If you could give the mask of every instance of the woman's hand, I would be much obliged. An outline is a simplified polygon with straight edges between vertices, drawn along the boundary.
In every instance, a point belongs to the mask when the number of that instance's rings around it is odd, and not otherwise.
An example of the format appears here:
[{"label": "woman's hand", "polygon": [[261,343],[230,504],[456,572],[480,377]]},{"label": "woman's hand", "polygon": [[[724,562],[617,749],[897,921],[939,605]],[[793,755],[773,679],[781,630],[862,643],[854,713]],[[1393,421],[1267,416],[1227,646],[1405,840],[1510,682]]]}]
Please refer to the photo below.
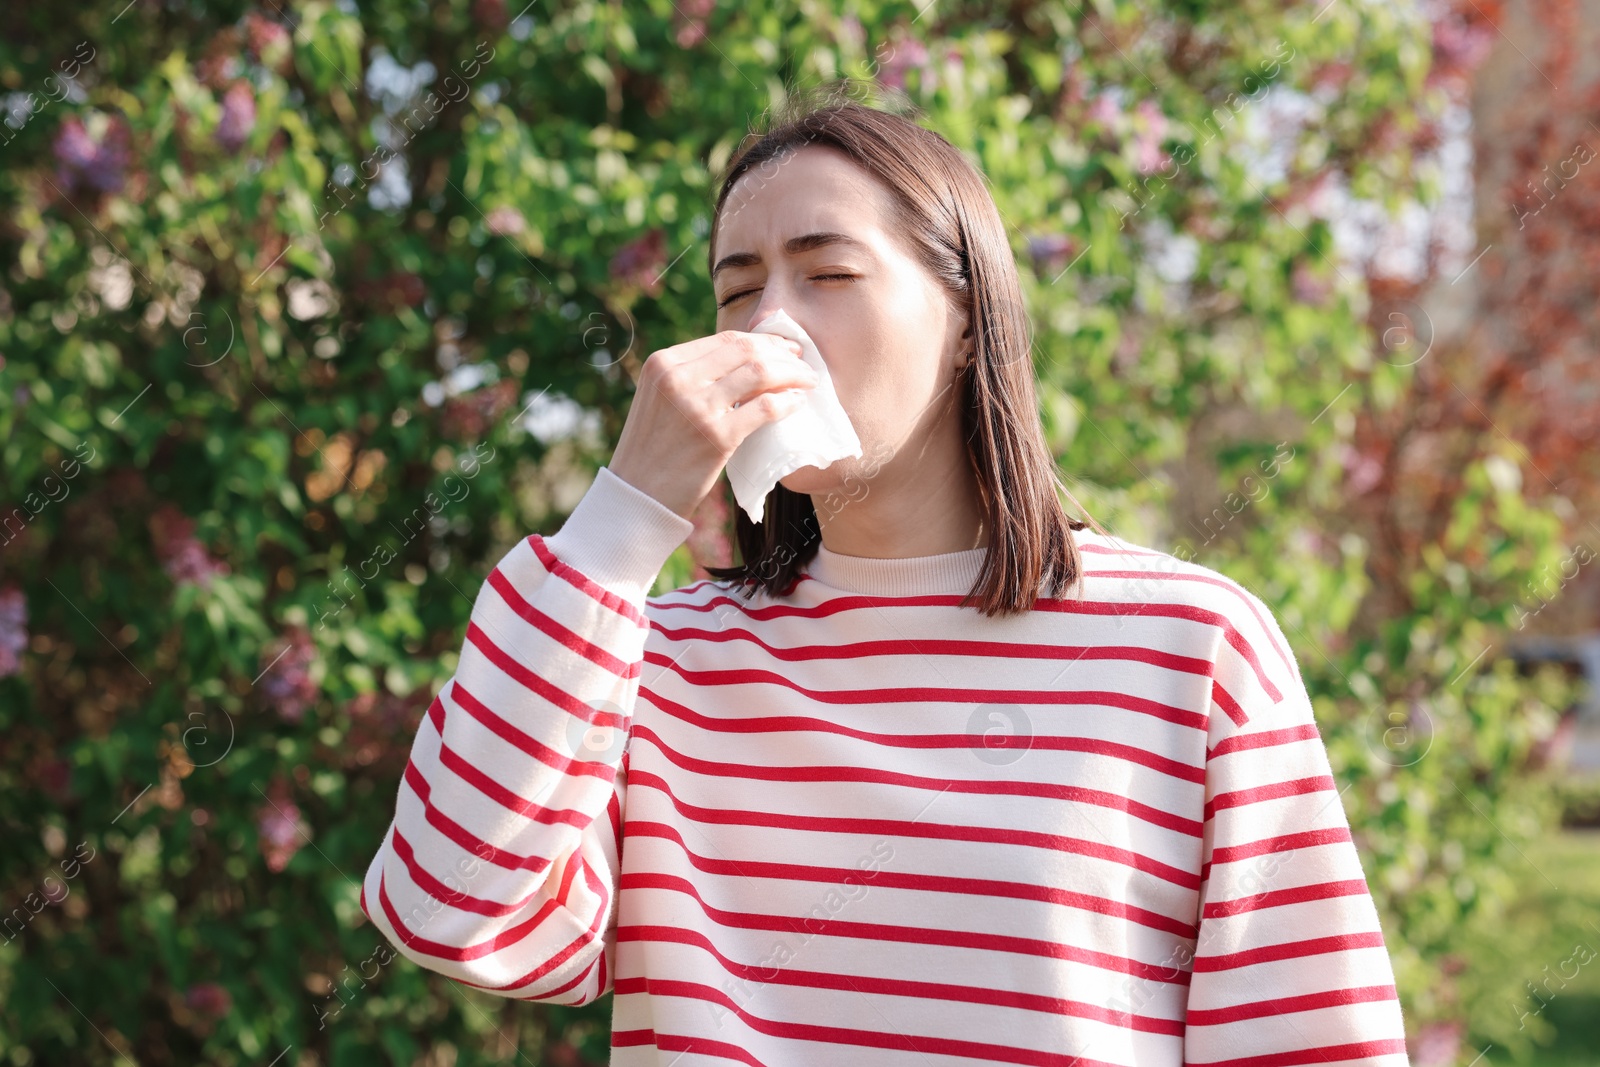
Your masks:
[{"label": "woman's hand", "polygon": [[645,361],[636,394],[608,469],[685,518],[689,518],[712,488],[735,449],[756,429],[792,414],[820,377],[800,357],[800,344],[772,334],[728,330],[653,352]]}]

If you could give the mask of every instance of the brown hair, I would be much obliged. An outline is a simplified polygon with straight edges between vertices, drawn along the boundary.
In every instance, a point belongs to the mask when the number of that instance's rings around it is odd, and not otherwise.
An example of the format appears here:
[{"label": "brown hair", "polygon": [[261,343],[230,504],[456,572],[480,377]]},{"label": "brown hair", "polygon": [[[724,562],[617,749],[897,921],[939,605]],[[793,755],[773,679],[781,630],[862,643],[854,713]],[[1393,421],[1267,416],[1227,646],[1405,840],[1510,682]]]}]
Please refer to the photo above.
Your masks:
[{"label": "brown hair", "polygon": [[[1030,611],[1044,577],[1050,576],[1049,596],[1060,597],[1081,575],[1081,558],[1070,532],[1087,525],[1066,515],[1055,490],[1076,502],[1061,481],[1043,433],[1034,385],[1030,326],[1005,226],[980,172],[950,141],[914,121],[920,113],[902,97],[887,95],[888,107],[851,100],[852,82],[845,79],[793,97],[765,133],[750,133],[722,176],[708,240],[708,269],[725,203],[738,178],[758,167],[777,165],[800,148],[818,144],[839,150],[888,189],[909,248],[967,317],[974,347],[955,379],[962,430],[979,486],[990,543],[977,583],[959,604],[964,607],[976,596],[986,616]],[[820,544],[820,528],[811,497],[777,485],[767,495],[761,524],[735,507],[735,533],[743,564],[704,568],[712,577],[786,596]]]}]

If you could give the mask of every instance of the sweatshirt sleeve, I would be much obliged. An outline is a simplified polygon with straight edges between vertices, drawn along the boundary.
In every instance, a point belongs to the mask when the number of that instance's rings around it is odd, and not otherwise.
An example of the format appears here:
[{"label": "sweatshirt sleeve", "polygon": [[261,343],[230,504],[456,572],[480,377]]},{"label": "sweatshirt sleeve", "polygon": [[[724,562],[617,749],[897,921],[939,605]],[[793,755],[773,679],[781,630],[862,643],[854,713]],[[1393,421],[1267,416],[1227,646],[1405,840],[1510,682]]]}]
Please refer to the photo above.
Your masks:
[{"label": "sweatshirt sleeve", "polygon": [[1275,618],[1259,599],[1229,581],[1229,623],[1219,628],[1207,750],[1200,905],[1184,1037],[1186,1066],[1287,1067],[1304,1064],[1404,1067],[1408,1064],[1400,1004],[1378,917],[1299,668]]},{"label": "sweatshirt sleeve", "polygon": [[594,482],[556,535],[530,535],[508,551],[483,581],[472,608],[457,669],[436,696],[419,727],[398,792],[394,818],[365,874],[361,908],[404,957],[453,979],[504,997],[583,1005],[606,993],[612,981],[614,909],[626,788],[624,756],[648,629],[645,597],[667,559],[694,529],[691,522],[602,466]]}]

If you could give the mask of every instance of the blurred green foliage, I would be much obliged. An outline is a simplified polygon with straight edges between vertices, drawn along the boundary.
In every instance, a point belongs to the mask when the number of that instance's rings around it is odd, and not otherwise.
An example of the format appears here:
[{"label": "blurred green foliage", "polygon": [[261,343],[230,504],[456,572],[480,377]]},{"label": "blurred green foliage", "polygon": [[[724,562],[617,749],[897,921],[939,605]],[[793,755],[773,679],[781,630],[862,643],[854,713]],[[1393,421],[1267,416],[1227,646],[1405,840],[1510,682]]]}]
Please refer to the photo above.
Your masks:
[{"label": "blurred green foliage", "polygon": [[[1134,3],[864,4],[558,3],[197,3],[115,2],[13,8],[0,65],[12,109],[3,144],[0,309],[0,541],[0,904],[11,921],[0,949],[0,1057],[15,1063],[572,1063],[605,1059],[609,1002],[572,1010],[482,997],[394,958],[357,908],[358,881],[383,834],[417,717],[452,670],[477,584],[518,537],[556,529],[616,440],[644,357],[714,328],[704,243],[714,178],[752,122],[790,88],[848,75],[903,89],[986,173],[1012,232],[1035,325],[1043,417],[1075,496],[1117,534],[1186,553],[1239,579],[1278,611],[1307,679],[1385,924],[1412,1030],[1453,1026],[1510,1046],[1517,1039],[1480,1009],[1520,974],[1462,969],[1460,929],[1498,917],[1512,851],[1553,819],[1553,807],[1526,757],[1567,697],[1553,678],[1523,679],[1484,653],[1514,620],[1520,588],[1563,558],[1565,527],[1520,484],[1518,450],[1506,441],[1468,463],[1437,538],[1398,550],[1346,512],[1361,413],[1412,403],[1413,373],[1367,329],[1368,280],[1336,257],[1330,219],[1307,204],[1328,177],[1395,212],[1435,182],[1402,132],[1436,112],[1427,23],[1400,4]],[[1271,93],[1291,93],[1310,107],[1290,154],[1275,161],[1249,115]],[[697,576],[688,545],[661,574],[658,592]],[[1404,582],[1375,591],[1371,556],[1386,551]]]}]

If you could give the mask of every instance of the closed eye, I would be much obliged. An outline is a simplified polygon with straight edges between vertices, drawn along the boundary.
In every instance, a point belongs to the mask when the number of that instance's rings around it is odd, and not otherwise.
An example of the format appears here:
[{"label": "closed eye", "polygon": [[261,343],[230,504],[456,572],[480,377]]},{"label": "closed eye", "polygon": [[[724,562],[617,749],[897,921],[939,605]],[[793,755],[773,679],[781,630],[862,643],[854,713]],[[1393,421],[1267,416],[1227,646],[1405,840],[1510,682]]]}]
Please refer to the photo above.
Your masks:
[{"label": "closed eye", "polygon": [[[757,291],[758,287],[730,294],[716,305],[719,310],[734,301]],[[859,278],[854,274],[827,274],[826,275],[812,276],[811,280],[845,280],[853,282]]]}]

